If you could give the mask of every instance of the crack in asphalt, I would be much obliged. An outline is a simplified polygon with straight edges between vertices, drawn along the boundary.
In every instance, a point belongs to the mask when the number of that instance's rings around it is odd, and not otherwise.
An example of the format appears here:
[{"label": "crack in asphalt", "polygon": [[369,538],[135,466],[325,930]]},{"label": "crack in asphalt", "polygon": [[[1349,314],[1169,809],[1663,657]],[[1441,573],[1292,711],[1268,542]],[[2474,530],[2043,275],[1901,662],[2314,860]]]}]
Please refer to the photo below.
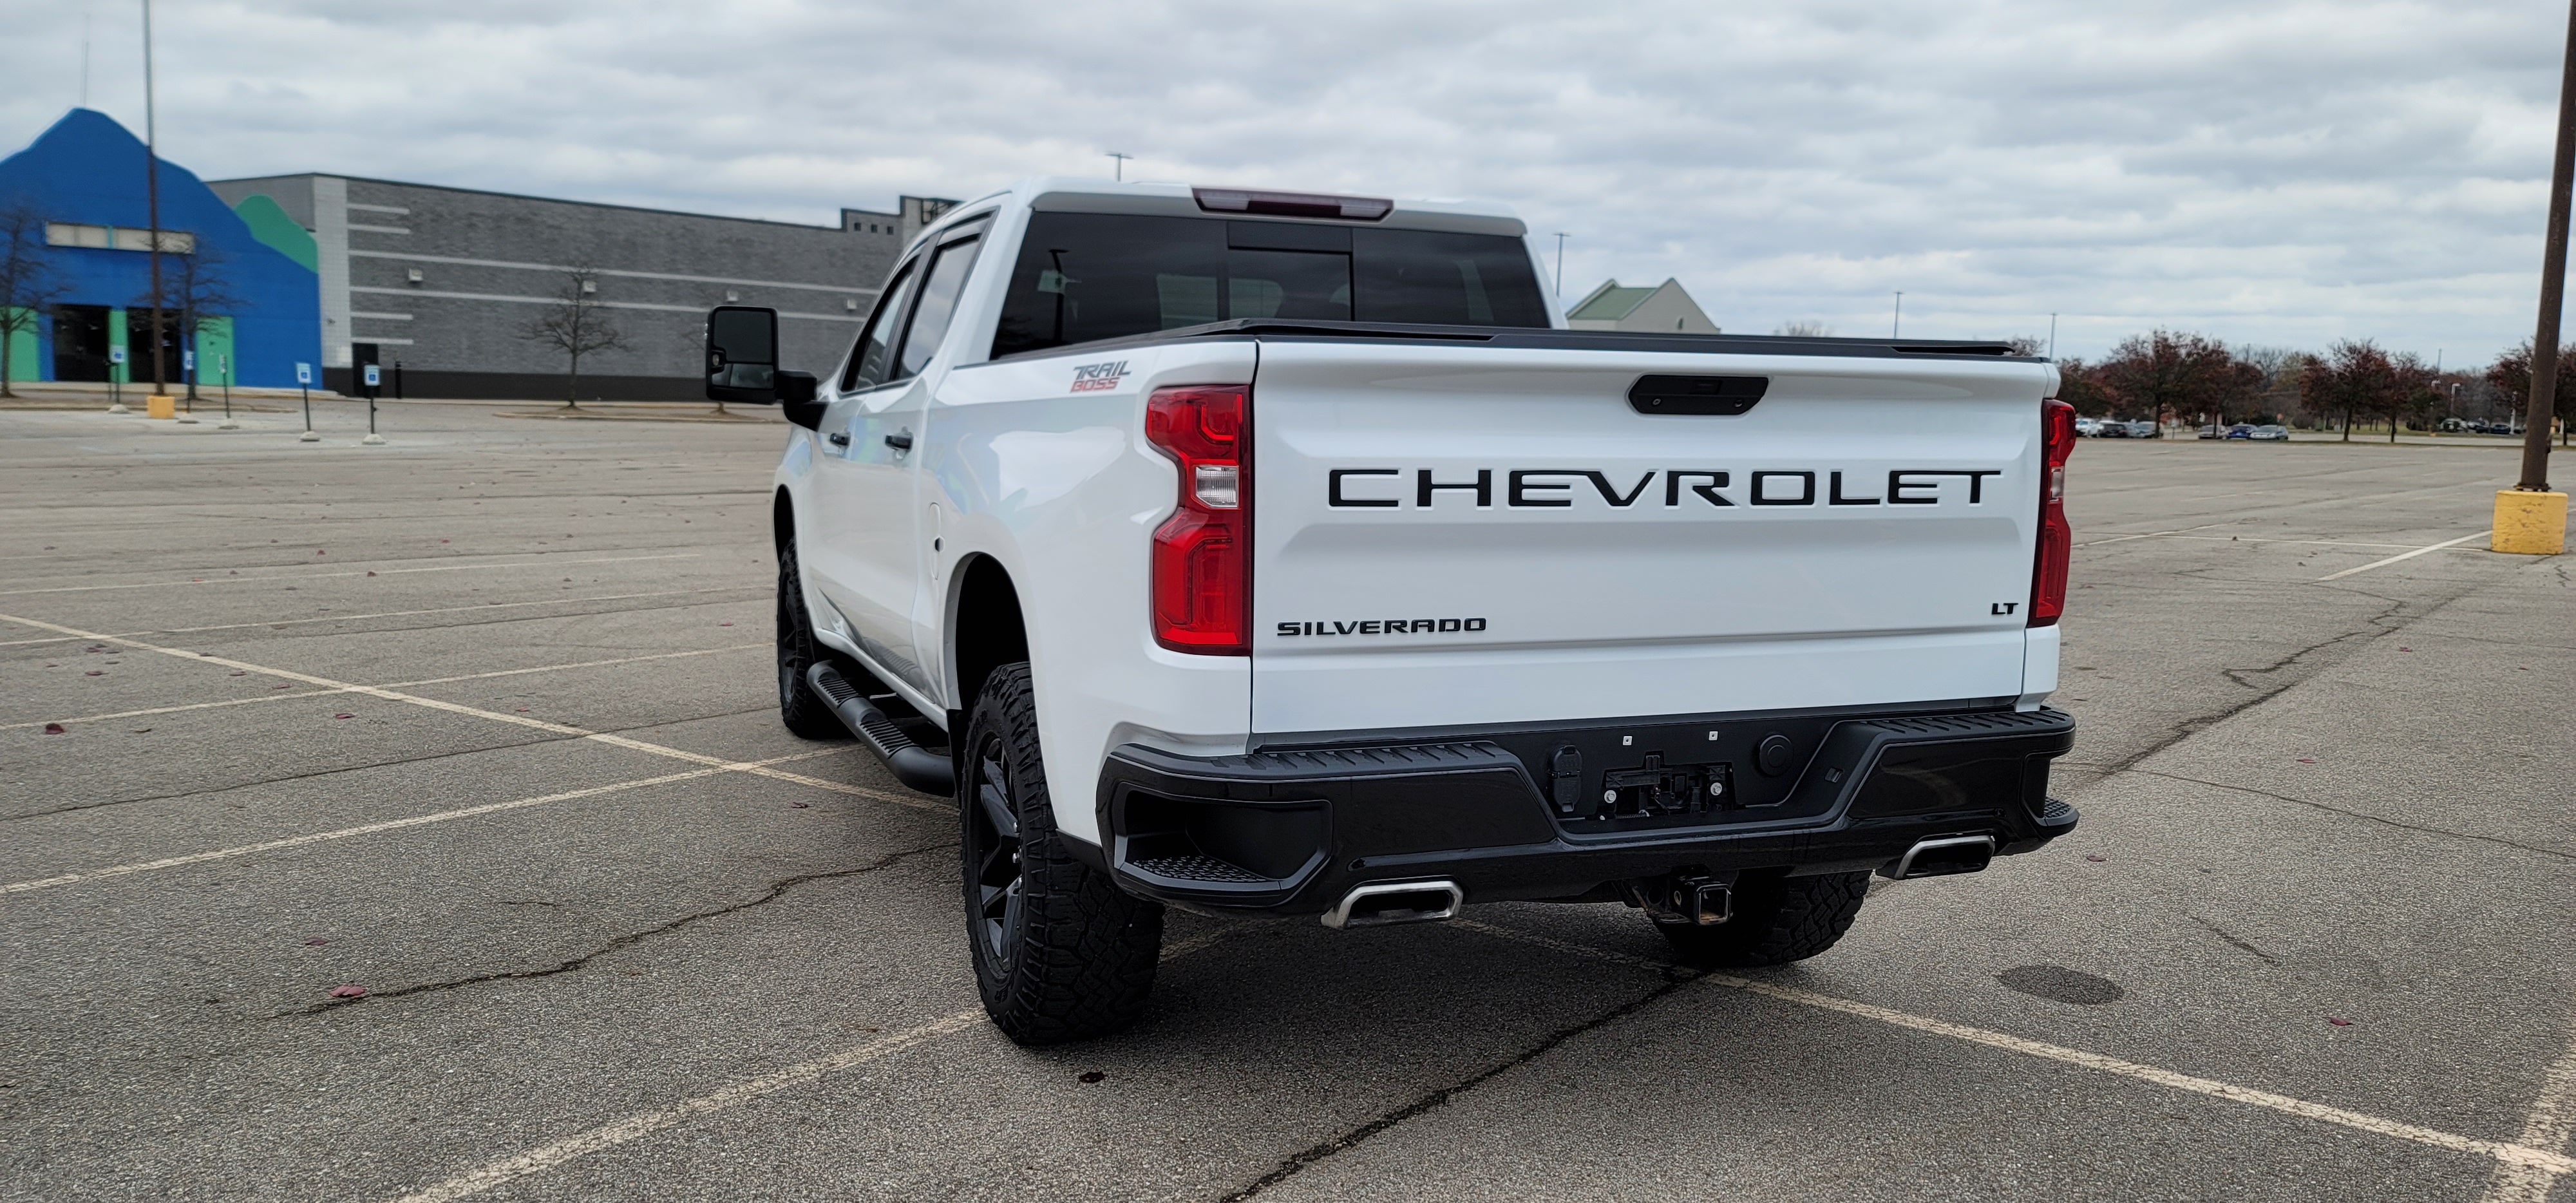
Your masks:
[{"label": "crack in asphalt", "polygon": [[2366,812],[2254,788],[2172,773],[2132,768],[2129,772],[2258,796],[2331,813],[2360,819],[2407,831],[2459,840],[2492,844],[2565,860],[2576,860],[2576,852],[2519,842],[2505,838],[2413,824]]},{"label": "crack in asphalt", "polygon": [[2472,585],[2425,608],[2422,612],[2398,619],[2410,604],[2402,599],[2379,598],[2388,603],[2388,608],[2363,620],[2365,624],[2301,648],[2259,668],[2233,668],[2220,671],[2232,682],[2257,693],[2217,709],[2172,723],[2166,734],[2115,760],[2104,762],[2078,762],[2098,766],[2105,777],[2130,771],[2145,760],[2284,693],[2301,681],[2255,682],[2244,679],[2248,676],[2268,676],[2302,664],[2309,656],[2355,639],[2373,639],[2395,634],[2433,614],[2476,589]]},{"label": "crack in asphalt", "polygon": [[[581,741],[592,737],[588,735],[552,736],[381,762],[317,769],[312,771],[170,794],[92,802],[0,817],[1,824],[110,807],[203,797],[320,777],[424,763],[451,758]],[[754,708],[666,720],[596,733],[627,736],[681,723],[696,722],[766,712],[773,708],[765,704]],[[310,696],[346,693],[350,691],[328,690]]]},{"label": "crack in asphalt", "polygon": [[2281,964],[2277,958],[2227,931],[2211,921],[2197,915],[2190,915],[2191,919],[2223,941],[2271,965]]},{"label": "crack in asphalt", "polygon": [[1665,984],[1632,1001],[1592,1019],[1557,1030],[1519,1054],[1456,1083],[1430,1091],[1407,1104],[1283,1159],[1273,1170],[1243,1187],[1222,1197],[1221,1203],[1243,1203],[1314,1165],[1362,1143],[1380,1133],[1447,1104],[1453,1098],[1548,1053],[1571,1040],[1632,1015],[1699,980],[1704,974],[1676,966],[1665,968]]},{"label": "crack in asphalt", "polygon": [[257,1017],[263,1021],[309,1015],[369,1002],[453,990],[491,982],[543,978],[579,970],[600,957],[651,938],[680,930],[695,924],[773,903],[796,887],[814,881],[854,877],[884,870],[920,854],[955,847],[954,840],[889,853],[862,866],[795,875],[772,882],[753,898],[685,915],[657,925],[614,937],[594,949],[545,968],[498,971],[377,991],[354,998],[336,998],[302,1007]]}]

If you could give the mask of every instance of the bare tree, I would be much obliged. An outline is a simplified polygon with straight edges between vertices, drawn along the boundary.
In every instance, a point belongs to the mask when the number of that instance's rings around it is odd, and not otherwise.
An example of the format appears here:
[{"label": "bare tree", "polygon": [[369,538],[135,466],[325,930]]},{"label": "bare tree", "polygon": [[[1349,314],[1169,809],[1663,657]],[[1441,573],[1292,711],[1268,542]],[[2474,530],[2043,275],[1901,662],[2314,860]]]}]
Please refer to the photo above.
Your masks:
[{"label": "bare tree", "polygon": [[0,397],[12,397],[10,347],[18,334],[35,331],[44,311],[69,288],[56,272],[45,236],[45,222],[33,205],[20,198],[0,208]]},{"label": "bare tree", "polygon": [[583,356],[605,351],[627,349],[628,343],[604,306],[595,299],[598,272],[583,265],[564,270],[554,301],[520,331],[519,338],[567,355],[567,408],[577,408],[578,377]]},{"label": "bare tree", "polygon": [[1775,329],[1774,336],[1803,337],[1830,337],[1834,331],[1829,325],[1820,320],[1800,320],[1786,323]]},{"label": "bare tree", "polygon": [[[2532,388],[2532,343],[2527,340],[2501,356],[2484,374],[2489,384],[2512,399],[2514,406],[2507,419],[2517,425]],[[2551,411],[2561,419],[2562,446],[2567,445],[2571,433],[2576,433],[2576,371],[2561,370],[2555,377]],[[2562,350],[2561,364],[2576,363],[2576,344]]]},{"label": "bare tree", "polygon": [[[199,336],[214,323],[235,316],[243,306],[242,300],[230,291],[230,281],[222,267],[231,260],[211,243],[197,239],[191,252],[169,254],[161,280],[163,288],[161,307],[175,321],[181,348],[194,349]],[[189,374],[186,384],[189,401],[198,398],[198,373]],[[152,303],[148,293],[133,303],[132,308],[146,308]]]},{"label": "bare tree", "polygon": [[2046,339],[2025,336],[2005,339],[2005,344],[2012,349],[2013,354],[2020,356],[2042,356],[2046,349]]},{"label": "bare tree", "polygon": [[2092,372],[2092,378],[2122,410],[2141,413],[2159,423],[2184,414],[2208,415],[2214,423],[2222,423],[2228,407],[2250,400],[2260,390],[2260,371],[2238,360],[2223,344],[2200,335],[2160,329],[2125,339]]}]

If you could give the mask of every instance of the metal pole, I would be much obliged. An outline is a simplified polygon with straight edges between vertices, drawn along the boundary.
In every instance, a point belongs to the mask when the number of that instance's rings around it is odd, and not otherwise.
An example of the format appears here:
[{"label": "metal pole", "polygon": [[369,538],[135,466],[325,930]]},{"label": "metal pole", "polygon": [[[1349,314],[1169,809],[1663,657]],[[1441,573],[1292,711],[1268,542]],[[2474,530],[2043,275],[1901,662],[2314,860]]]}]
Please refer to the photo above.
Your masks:
[{"label": "metal pole", "polygon": [[2562,60],[2562,83],[2539,311],[2532,356],[2532,367],[2520,477],[2515,488],[2521,491],[2548,491],[2548,427],[2554,408],[2571,202],[2571,178],[2576,176],[2576,0],[2571,0],[2567,49]]},{"label": "metal pole", "polygon": [[1119,152],[1106,152],[1106,156],[1115,159],[1114,174],[1114,179],[1123,182],[1123,163],[1134,156]]},{"label": "metal pole", "polygon": [[1902,291],[1898,289],[1895,293],[1895,300],[1894,317],[1892,322],[1891,339],[1901,337],[1901,311]]},{"label": "metal pole", "polygon": [[164,339],[164,319],[161,266],[162,236],[158,221],[157,176],[157,132],[153,82],[150,0],[142,0],[144,65],[147,100],[147,192],[151,303],[150,337],[154,371],[154,396],[164,396],[168,394],[166,366],[163,361]]},{"label": "metal pole", "polygon": [[1557,232],[1555,236],[1557,241],[1557,250],[1554,285],[1556,299],[1561,305],[1562,297],[1562,276],[1565,242],[1569,235],[1565,232]]},{"label": "metal pole", "polygon": [[2050,316],[2051,320],[2049,331],[2049,357],[2053,362],[2056,358],[2055,347],[2058,313],[2052,312]]}]

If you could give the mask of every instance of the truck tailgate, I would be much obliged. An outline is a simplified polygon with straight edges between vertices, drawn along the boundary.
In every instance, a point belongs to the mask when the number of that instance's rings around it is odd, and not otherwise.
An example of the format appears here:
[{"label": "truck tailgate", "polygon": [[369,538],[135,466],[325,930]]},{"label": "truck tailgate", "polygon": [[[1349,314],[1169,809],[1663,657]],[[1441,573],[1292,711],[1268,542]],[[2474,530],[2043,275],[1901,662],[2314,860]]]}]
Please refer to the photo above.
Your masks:
[{"label": "truck tailgate", "polygon": [[[1289,339],[1262,341],[1253,395],[1253,729],[1262,736],[2011,697],[2021,692],[2041,456],[2039,414],[2051,370],[2029,360],[1692,353]],[[1678,414],[1629,395],[1644,377],[1723,378],[1720,394],[1762,393],[1742,414]],[[1651,389],[1688,391],[1693,381],[1656,380]]]}]

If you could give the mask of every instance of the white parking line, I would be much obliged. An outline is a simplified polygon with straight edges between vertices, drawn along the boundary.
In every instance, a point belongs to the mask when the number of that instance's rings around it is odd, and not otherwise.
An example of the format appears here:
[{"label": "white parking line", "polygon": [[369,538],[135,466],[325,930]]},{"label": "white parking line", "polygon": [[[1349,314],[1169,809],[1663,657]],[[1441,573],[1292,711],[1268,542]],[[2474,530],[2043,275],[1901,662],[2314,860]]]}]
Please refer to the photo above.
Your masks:
[{"label": "white parking line", "polygon": [[[698,1118],[721,1111],[947,1036],[978,1027],[985,1014],[980,1006],[742,1082],[662,1108],[645,1111],[505,1159],[490,1163],[399,1198],[395,1203],[447,1203]],[[1205,948],[1229,933],[1219,931],[1167,946],[1159,958],[1166,962]]]},{"label": "white parking line", "polygon": [[[1772,998],[2058,1062],[2448,1150],[2491,1157],[2504,1167],[2519,1167],[2551,1177],[2576,1170],[2576,1158],[2526,1144],[2482,1140],[2047,1043],[1796,988],[1720,974],[1706,974],[1698,980]],[[1571,953],[1629,964],[1662,967],[1644,958],[1581,946],[1479,921],[1453,920],[1451,925]]]},{"label": "white parking line", "polygon": [[2492,531],[2482,530],[2475,533],[2432,545],[2418,548],[2400,554],[2317,578],[2317,583],[2331,581],[2411,559],[2435,551],[2451,547],[2490,535]]},{"label": "white parking line", "polygon": [[787,781],[808,787],[926,810],[949,811],[951,804],[926,797],[904,797],[877,790],[813,778],[747,762],[737,762],[617,735],[590,731],[583,728],[368,686],[115,636],[85,631],[39,620],[0,614],[0,620],[106,643],[114,643],[187,661],[244,670],[339,692],[348,692],[435,710],[610,744],[656,755]]},{"label": "white parking line", "polygon": [[490,564],[469,564],[310,573],[292,573],[264,576],[243,576],[103,585],[32,588],[0,591],[0,596],[175,587],[203,585],[267,583],[282,581],[297,582],[311,580],[373,575],[384,576],[415,573],[514,568],[553,568],[578,564],[594,564],[698,557],[701,553],[690,552],[566,560],[547,560]]},{"label": "white parking line", "polygon": [[2135,540],[2184,534],[2191,531],[2203,530],[2232,524],[2242,520],[2232,519],[2227,521],[2173,530],[2146,532],[2098,539],[2073,544],[2077,547],[2090,547]]},{"label": "white parking line", "polygon": [[[486,672],[466,675],[388,683],[378,688],[396,689],[448,683],[699,656],[769,647],[768,643],[750,643],[707,649]],[[0,730],[41,726],[49,723],[72,724],[292,700],[349,692],[351,688],[335,688],[170,706],[106,713],[70,718],[0,724]]]},{"label": "white parking line", "polygon": [[831,755],[851,749],[833,748],[758,761],[719,765],[655,777],[476,806],[214,850],[61,874],[46,878],[0,884],[0,894],[20,893],[97,879],[170,868],[343,839],[382,832],[707,777],[730,771],[747,771],[767,765]]},{"label": "white parking line", "polygon": [[188,634],[250,628],[279,628],[296,625],[450,613],[489,611],[499,609],[664,597],[736,592],[765,587],[753,585],[658,591],[615,595],[596,595],[509,602],[485,602],[471,605],[384,612],[327,615],[323,616],[129,632],[128,635],[161,634]]},{"label": "white parking line", "polygon": [[[2569,1045],[2543,1075],[2542,1084],[2519,1139],[2520,1144],[2546,1150],[2563,1151],[2572,1135],[2576,1135],[2576,1031],[2572,1031]],[[2499,1165],[2480,1203],[2545,1203],[2564,1170],[2508,1163]]]}]

